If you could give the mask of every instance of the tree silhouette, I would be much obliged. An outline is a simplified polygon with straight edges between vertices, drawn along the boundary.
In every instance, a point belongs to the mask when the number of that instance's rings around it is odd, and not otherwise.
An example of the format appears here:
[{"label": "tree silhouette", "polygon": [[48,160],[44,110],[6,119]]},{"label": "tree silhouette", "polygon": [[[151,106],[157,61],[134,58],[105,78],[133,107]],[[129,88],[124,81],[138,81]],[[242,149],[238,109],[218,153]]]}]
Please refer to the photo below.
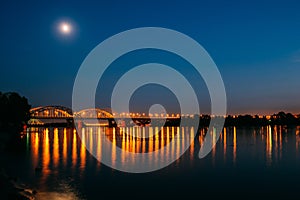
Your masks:
[{"label": "tree silhouette", "polygon": [[10,127],[19,127],[29,119],[30,115],[29,111],[31,107],[28,103],[28,101],[25,97],[21,97],[18,93],[13,92],[7,93],[1,93],[0,91],[0,126],[1,128]]}]

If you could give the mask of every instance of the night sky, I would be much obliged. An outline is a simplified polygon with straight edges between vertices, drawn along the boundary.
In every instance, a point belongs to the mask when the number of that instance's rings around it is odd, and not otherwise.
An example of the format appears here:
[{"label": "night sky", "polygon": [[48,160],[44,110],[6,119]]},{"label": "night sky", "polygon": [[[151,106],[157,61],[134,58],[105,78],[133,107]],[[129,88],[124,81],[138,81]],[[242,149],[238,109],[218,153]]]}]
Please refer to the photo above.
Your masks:
[{"label": "night sky", "polygon": [[[0,92],[15,91],[27,97],[32,106],[47,105],[60,105],[71,107],[72,101],[72,90],[77,71],[84,59],[92,49],[102,41],[115,34],[132,28],[152,26],[170,28],[181,32],[193,38],[203,46],[214,60],[220,71],[224,81],[227,93],[229,114],[272,114],[281,110],[300,114],[300,1],[161,1],[157,0],[145,1],[117,1],[110,0],[93,2],[59,2],[46,3],[21,1],[8,1],[0,5],[0,24],[1,28],[0,39]],[[123,72],[117,67],[130,65],[134,62],[138,63],[148,61],[154,58],[164,63],[172,64],[180,70],[186,69],[186,75],[193,80],[193,72],[181,61],[164,52],[153,51],[145,52],[141,51],[120,59],[115,63],[116,69],[111,68],[112,73],[107,73],[106,79],[113,81]],[[158,103],[151,100],[158,98],[152,95],[151,91],[155,91],[159,96],[167,95],[161,99],[171,99],[172,95],[164,89],[155,86],[144,87],[144,93],[137,91],[132,100],[137,102],[137,107],[143,107],[141,100],[147,104]],[[100,83],[96,98],[99,107],[109,107],[109,92],[112,86],[108,83],[106,91],[102,89]],[[205,86],[200,86],[196,88],[201,101],[200,106],[203,112],[209,112],[209,100]],[[64,21],[70,23],[72,27],[71,34],[63,34],[58,29],[59,24]],[[171,105],[177,105],[175,100],[171,100],[170,110],[175,109]]]}]

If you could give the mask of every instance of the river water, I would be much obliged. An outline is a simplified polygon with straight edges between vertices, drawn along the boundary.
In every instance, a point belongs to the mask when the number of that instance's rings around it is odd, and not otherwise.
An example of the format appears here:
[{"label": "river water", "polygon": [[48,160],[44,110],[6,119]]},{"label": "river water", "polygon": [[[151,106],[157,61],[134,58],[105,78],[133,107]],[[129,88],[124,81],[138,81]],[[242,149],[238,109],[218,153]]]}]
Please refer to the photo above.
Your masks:
[{"label": "river water", "polygon": [[[201,129],[197,134],[192,127],[166,127],[162,129],[162,134],[151,137],[147,140],[132,136],[140,134],[148,134],[156,131],[159,127],[124,127],[120,128],[92,127],[83,128],[78,132],[72,128],[29,128],[23,138],[26,148],[24,152],[11,155],[6,158],[5,163],[9,173],[13,174],[38,191],[36,199],[81,199],[124,198],[130,197],[140,198],[177,197],[181,196],[185,198],[205,196],[227,198],[263,197],[270,198],[281,198],[295,197],[298,193],[300,186],[300,127],[274,126],[243,128],[232,127],[224,128],[217,143],[210,153],[203,159],[198,158],[200,147],[205,137],[206,129]],[[105,147],[103,140],[109,139],[112,143],[127,151],[138,153],[155,152],[150,164],[156,165],[165,155],[178,157],[180,151],[186,143],[192,144],[181,157],[167,167],[154,172],[139,174],[134,174],[117,171],[99,162],[86,148],[93,149],[93,153],[100,161]],[[111,158],[111,163],[126,163],[126,157],[119,157],[112,149]],[[176,145],[171,145],[163,151],[157,151],[166,145],[178,134]],[[215,140],[214,133],[207,133],[212,135]]]}]

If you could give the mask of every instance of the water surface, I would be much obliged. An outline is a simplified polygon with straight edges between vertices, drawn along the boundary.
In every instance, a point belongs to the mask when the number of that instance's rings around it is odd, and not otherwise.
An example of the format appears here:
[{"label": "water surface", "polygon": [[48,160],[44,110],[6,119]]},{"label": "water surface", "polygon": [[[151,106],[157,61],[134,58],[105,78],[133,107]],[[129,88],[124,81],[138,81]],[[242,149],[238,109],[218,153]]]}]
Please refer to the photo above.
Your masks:
[{"label": "water surface", "polygon": [[[204,138],[206,130],[202,129],[195,135],[193,128],[166,127],[157,135],[152,134],[161,128],[155,127],[128,127],[118,128],[88,127],[84,128],[78,133],[73,128],[43,128],[29,129],[23,139],[26,144],[26,150],[20,154],[14,154],[7,158],[5,164],[9,168],[9,172],[18,176],[22,180],[38,190],[38,199],[98,199],[102,197],[171,197],[175,196],[192,197],[199,197],[203,196],[239,198],[252,197],[279,197],[286,198],[298,195],[300,184],[300,127],[274,126],[252,128],[238,128],[234,127],[224,128],[219,140],[208,156],[202,159],[198,159],[198,153]],[[102,164],[86,150],[86,146],[90,147],[100,161],[104,148],[107,148],[103,142],[106,138],[119,147],[125,150],[137,153],[150,152],[155,152],[149,164],[156,165],[165,155],[177,157],[185,143],[191,143],[190,147],[180,158],[170,165],[158,171],[142,174],[133,174],[121,172],[110,168]],[[116,152],[112,150],[111,158],[113,163],[126,163],[126,157],[117,158]],[[176,145],[167,145],[178,134],[178,141]],[[148,139],[133,137],[144,134],[151,135]],[[210,133],[213,139],[217,140],[216,133]],[[163,151],[157,151],[166,145],[169,146]]]}]

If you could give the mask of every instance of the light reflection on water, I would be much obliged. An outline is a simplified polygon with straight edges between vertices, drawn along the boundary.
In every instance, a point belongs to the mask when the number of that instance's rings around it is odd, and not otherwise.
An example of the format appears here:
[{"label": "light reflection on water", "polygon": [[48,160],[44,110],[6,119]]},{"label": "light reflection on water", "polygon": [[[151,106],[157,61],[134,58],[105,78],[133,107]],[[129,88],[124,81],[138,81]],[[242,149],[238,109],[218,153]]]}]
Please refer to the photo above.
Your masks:
[{"label": "light reflection on water", "polygon": [[[82,186],[81,181],[86,180],[89,173],[94,174],[88,176],[94,176],[100,179],[103,175],[103,165],[95,160],[86,149],[87,145],[100,161],[105,148],[109,147],[102,141],[107,138],[114,144],[111,150],[111,154],[112,166],[116,163],[118,158],[116,148],[117,146],[127,151],[138,153],[154,152],[150,165],[156,165],[166,155],[173,157],[179,156],[180,151],[187,143],[191,144],[187,152],[170,167],[166,169],[174,169],[181,173],[183,167],[192,171],[201,168],[198,157],[198,151],[205,138],[206,129],[200,129],[195,138],[194,127],[166,127],[162,129],[159,127],[126,127],[118,128],[96,127],[84,127],[77,133],[75,129],[69,128],[34,128],[28,130],[26,142],[29,155],[28,162],[32,170],[28,176],[35,177],[33,185],[39,190],[38,199],[69,199],[84,198],[89,195]],[[208,156],[202,162],[210,163],[209,168],[220,167],[236,168],[243,165],[248,166],[257,165],[263,167],[272,167],[285,160],[299,161],[300,127],[296,127],[290,130],[283,126],[265,127],[242,129],[234,127],[224,128],[222,133],[217,143]],[[210,133],[213,141],[217,140],[215,130]],[[126,158],[124,154],[120,154],[120,162],[125,163]],[[177,142],[168,145],[178,133]],[[109,174],[106,167],[105,174]],[[160,130],[159,134],[155,134]]]}]

